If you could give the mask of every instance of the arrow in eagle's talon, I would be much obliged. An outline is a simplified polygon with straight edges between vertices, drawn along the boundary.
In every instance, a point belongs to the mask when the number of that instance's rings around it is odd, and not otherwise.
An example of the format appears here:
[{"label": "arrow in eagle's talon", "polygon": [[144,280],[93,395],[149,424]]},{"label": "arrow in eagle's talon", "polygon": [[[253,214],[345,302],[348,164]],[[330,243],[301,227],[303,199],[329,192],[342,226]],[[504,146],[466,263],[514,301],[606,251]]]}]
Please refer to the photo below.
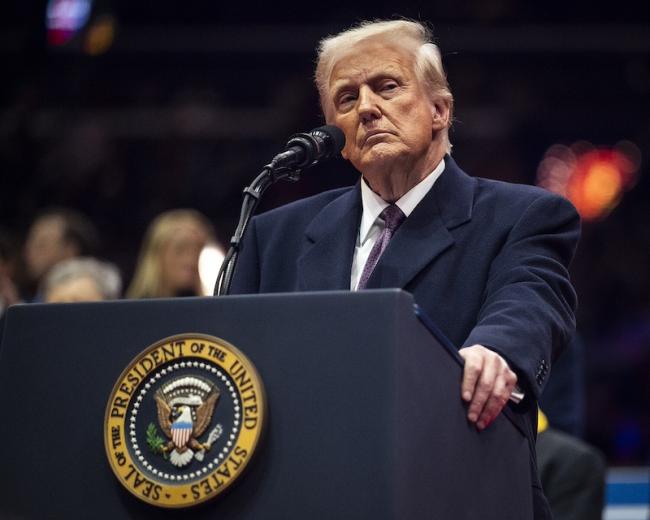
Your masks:
[{"label": "arrow in eagle's talon", "polygon": [[223,431],[222,425],[218,424],[210,433],[206,442],[203,446],[204,446],[206,450],[209,450],[214,442],[219,439]]}]

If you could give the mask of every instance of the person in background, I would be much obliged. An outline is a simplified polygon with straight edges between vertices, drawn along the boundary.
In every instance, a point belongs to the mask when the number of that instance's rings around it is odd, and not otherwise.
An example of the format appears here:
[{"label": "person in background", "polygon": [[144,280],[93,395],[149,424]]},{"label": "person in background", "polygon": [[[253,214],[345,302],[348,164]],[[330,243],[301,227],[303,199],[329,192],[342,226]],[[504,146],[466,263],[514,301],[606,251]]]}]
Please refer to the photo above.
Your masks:
[{"label": "person in background", "polygon": [[15,283],[16,251],[13,241],[9,234],[0,228],[0,326],[2,317],[6,309],[11,305],[21,301],[18,289]]},{"label": "person in background", "polygon": [[576,333],[564,352],[555,362],[547,385],[539,401],[540,409],[538,413],[538,434],[536,448],[540,480],[555,520],[601,520],[605,501],[606,461],[601,452],[581,439],[584,431],[585,400],[584,377],[584,349],[580,336]]},{"label": "person in background", "polygon": [[536,447],[540,480],[555,520],[601,520],[605,502],[606,474],[607,469],[605,458],[599,450],[583,441],[552,426],[543,412],[538,410],[538,434]]},{"label": "person in background", "polygon": [[189,209],[178,209],[165,212],[157,217],[149,226],[144,239],[133,279],[127,291],[127,298],[148,298],[186,296],[198,296],[203,294],[198,267],[200,253],[207,243],[214,241],[213,227],[205,217],[197,211]]},{"label": "person in background", "polygon": [[99,235],[93,223],[86,217],[77,211],[67,208],[53,208],[44,211],[34,220],[28,232],[24,248],[24,255],[29,287],[27,287],[28,299],[40,300],[40,296],[35,292],[43,278],[53,266],[64,260],[81,256],[93,256],[97,254],[99,246]]},{"label": "person in background", "polygon": [[43,280],[41,291],[45,303],[64,303],[98,301],[117,299],[121,296],[122,281],[118,270],[114,265],[92,258],[81,257],[65,260],[52,267]]}]

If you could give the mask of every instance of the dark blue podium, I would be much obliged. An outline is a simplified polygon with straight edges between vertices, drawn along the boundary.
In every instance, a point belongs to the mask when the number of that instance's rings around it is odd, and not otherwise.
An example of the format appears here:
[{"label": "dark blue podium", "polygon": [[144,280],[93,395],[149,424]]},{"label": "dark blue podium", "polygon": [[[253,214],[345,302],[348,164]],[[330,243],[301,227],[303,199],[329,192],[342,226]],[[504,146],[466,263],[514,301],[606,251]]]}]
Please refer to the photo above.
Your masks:
[{"label": "dark blue podium", "polygon": [[[487,430],[479,434],[468,422],[460,394],[461,367],[454,352],[440,343],[416,316],[411,295],[397,290],[334,292],[72,304],[13,306],[7,313],[0,353],[0,394],[2,418],[0,429],[0,518],[33,518],[362,519],[523,519],[532,518],[530,455],[527,437],[508,417],[501,415]],[[163,337],[189,332],[214,335],[235,345],[254,363],[265,385],[268,402],[267,433],[246,473],[228,492],[207,503],[185,510],[163,510],[139,501],[122,488],[111,471],[104,451],[103,424],[107,399],[118,376],[134,356]]]}]

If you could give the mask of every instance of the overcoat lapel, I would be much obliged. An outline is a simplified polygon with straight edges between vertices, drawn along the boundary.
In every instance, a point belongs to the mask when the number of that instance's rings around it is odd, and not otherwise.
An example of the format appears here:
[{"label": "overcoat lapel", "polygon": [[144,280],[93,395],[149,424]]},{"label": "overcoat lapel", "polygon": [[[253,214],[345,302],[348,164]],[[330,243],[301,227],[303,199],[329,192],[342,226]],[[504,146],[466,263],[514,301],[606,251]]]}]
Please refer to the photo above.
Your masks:
[{"label": "overcoat lapel", "polygon": [[429,192],[416,207],[395,234],[384,253],[380,258],[367,284],[367,288],[385,288],[390,287],[403,288],[423,269],[454,244],[454,239],[451,230],[471,220],[475,181],[464,173],[449,156],[445,156],[445,170]]},{"label": "overcoat lapel", "polygon": [[359,226],[361,211],[361,203],[360,186],[358,182],[355,187],[342,195],[323,208],[312,221],[305,231],[305,239],[308,243],[306,251],[298,260],[298,291],[333,290],[349,290],[350,286],[351,267]]},{"label": "overcoat lapel", "polygon": [[[455,243],[451,230],[471,220],[475,181],[463,172],[450,157],[446,156],[445,170],[429,192],[397,231],[375,268],[366,288],[403,288],[423,269]],[[355,187],[328,204],[312,221],[305,231],[305,238],[308,243],[305,253],[298,259],[298,291],[328,290],[347,290],[350,286],[351,268],[361,214],[360,186],[358,182]]]}]

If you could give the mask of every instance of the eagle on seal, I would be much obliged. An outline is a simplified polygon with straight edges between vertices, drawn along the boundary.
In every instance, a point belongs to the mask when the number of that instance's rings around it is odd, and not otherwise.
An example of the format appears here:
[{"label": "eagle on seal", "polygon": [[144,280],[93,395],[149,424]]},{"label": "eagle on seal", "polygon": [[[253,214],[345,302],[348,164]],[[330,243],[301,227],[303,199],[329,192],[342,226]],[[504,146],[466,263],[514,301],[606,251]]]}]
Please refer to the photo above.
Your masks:
[{"label": "eagle on seal", "polygon": [[193,457],[202,460],[204,452],[210,449],[212,443],[210,438],[207,443],[201,443],[198,439],[206,430],[211,422],[214,409],[220,396],[220,391],[213,386],[195,377],[185,377],[157,390],[154,396],[157,406],[158,421],[162,430],[170,440],[162,449],[164,453],[169,453],[171,463],[178,467],[182,467],[190,463]]}]

